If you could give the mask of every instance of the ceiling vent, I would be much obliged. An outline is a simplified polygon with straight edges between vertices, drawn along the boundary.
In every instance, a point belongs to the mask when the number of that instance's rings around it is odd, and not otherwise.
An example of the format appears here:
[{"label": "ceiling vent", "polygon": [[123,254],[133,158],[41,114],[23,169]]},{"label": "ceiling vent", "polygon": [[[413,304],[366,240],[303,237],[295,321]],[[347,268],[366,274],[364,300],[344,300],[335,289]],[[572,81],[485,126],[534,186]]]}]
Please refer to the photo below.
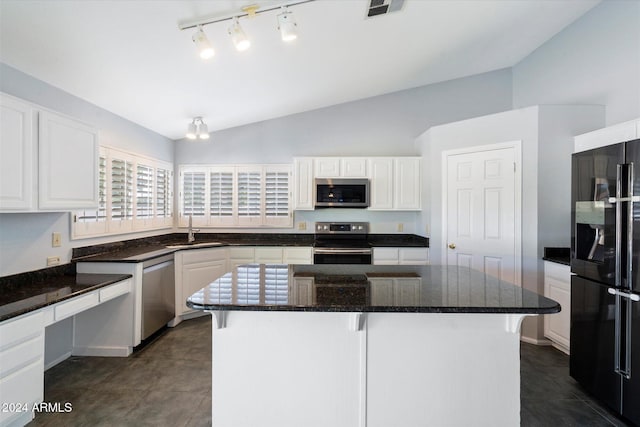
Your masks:
[{"label": "ceiling vent", "polygon": [[367,11],[367,18],[369,18],[394,12],[401,10],[405,1],[406,0],[369,0],[369,5]]}]

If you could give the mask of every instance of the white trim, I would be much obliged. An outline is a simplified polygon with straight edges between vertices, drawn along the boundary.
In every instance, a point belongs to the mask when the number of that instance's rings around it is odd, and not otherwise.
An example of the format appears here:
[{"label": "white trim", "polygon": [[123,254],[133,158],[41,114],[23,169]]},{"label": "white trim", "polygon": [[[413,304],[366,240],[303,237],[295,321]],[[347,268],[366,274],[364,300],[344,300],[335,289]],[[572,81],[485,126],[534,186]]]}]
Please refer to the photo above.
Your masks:
[{"label": "white trim", "polygon": [[77,356],[89,356],[112,357],[128,357],[133,351],[132,347],[125,346],[121,347],[114,347],[92,346],[85,346],[81,347],[75,346],[73,348],[72,355]]},{"label": "white trim", "polygon": [[521,287],[522,279],[522,147],[522,140],[513,140],[494,144],[475,146],[449,150],[442,152],[442,207],[441,205],[442,222],[441,263],[447,266],[447,231],[448,227],[447,212],[448,201],[447,197],[448,157],[454,155],[467,154],[511,148],[514,150],[515,174],[514,192],[515,214],[514,222],[515,234],[515,246],[514,250],[515,256],[515,284]]},{"label": "white trim", "polygon": [[530,344],[541,346],[552,346],[552,342],[546,339],[537,339],[521,335],[520,340],[521,341]]},{"label": "white trim", "polygon": [[72,352],[69,351],[61,355],[55,359],[44,365],[44,371],[46,371],[62,362],[72,356]]}]

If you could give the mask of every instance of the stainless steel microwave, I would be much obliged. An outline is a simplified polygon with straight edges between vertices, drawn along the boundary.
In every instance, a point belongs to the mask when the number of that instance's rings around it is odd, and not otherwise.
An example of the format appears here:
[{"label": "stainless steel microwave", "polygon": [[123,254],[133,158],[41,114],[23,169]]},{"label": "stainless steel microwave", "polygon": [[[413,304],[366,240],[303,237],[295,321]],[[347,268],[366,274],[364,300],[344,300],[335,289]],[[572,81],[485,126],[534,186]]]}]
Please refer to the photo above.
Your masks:
[{"label": "stainless steel microwave", "polygon": [[315,208],[365,208],[369,206],[369,179],[351,179],[347,178],[331,179],[323,179],[317,178],[315,181]]}]

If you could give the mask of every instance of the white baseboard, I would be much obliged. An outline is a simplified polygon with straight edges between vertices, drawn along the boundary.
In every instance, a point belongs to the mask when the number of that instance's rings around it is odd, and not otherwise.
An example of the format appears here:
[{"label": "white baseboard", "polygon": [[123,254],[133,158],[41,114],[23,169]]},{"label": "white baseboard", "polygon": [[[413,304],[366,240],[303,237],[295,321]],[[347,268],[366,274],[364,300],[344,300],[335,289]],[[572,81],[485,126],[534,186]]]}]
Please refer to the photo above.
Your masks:
[{"label": "white baseboard", "polygon": [[55,359],[51,361],[44,366],[44,370],[46,371],[67,359],[72,356],[72,352],[66,352]]},{"label": "white baseboard", "polygon": [[132,352],[132,347],[74,347],[71,355],[78,356],[89,356],[112,357],[128,357]]},{"label": "white baseboard", "polygon": [[537,339],[529,337],[523,336],[520,337],[520,338],[522,342],[542,346],[551,346],[552,344],[551,340],[545,339]]},{"label": "white baseboard", "polygon": [[570,353],[569,349],[562,345],[555,342],[552,342],[551,345],[555,348],[564,353],[568,355],[570,355]]}]

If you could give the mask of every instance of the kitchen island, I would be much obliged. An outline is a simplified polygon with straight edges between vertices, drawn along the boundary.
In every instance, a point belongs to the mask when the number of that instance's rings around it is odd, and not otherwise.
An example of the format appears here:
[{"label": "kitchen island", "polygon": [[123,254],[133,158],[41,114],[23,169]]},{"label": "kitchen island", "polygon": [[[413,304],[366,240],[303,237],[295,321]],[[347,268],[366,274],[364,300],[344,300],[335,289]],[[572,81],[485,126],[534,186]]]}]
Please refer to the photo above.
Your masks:
[{"label": "kitchen island", "polygon": [[214,426],[445,426],[514,426],[520,423],[520,381],[519,334],[521,321],[525,316],[559,312],[560,307],[555,301],[473,270],[432,266],[311,265],[301,266],[251,264],[239,266],[190,297],[187,302],[190,307],[211,312],[214,318],[212,336],[212,420]]}]

